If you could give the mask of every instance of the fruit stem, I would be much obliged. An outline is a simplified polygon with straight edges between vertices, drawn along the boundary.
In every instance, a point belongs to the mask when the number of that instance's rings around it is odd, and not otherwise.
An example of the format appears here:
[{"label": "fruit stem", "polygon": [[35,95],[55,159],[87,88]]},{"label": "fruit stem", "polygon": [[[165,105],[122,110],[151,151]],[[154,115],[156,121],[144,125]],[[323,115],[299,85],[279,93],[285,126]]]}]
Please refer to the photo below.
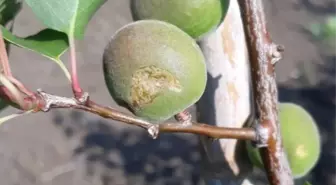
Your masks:
[{"label": "fruit stem", "polygon": [[185,126],[192,124],[192,117],[189,111],[188,110],[184,110],[184,111],[179,113],[174,116],[175,120],[183,124],[183,125],[187,125]]},{"label": "fruit stem", "polygon": [[28,90],[22,83],[23,82],[21,82],[15,78],[11,76],[9,76],[7,77],[10,82],[15,85],[18,89],[19,90],[23,93],[31,97],[34,97],[35,95],[32,91]]},{"label": "fruit stem", "polygon": [[83,94],[82,88],[80,86],[78,78],[77,67],[76,53],[75,46],[75,41],[73,36],[70,36],[68,37],[69,41],[70,52],[71,70],[71,82],[72,88],[75,98],[81,98]]},{"label": "fruit stem", "polygon": [[[5,43],[3,36],[2,30],[0,28],[0,61],[2,69],[1,72],[8,81],[9,79],[9,83],[15,85],[16,89],[29,96],[34,97],[34,93],[26,88],[20,81],[13,77],[10,67],[9,62],[8,56]],[[13,91],[7,91],[11,93]]]},{"label": "fruit stem", "polygon": [[3,72],[5,76],[9,76],[12,77],[12,73],[10,68],[9,63],[8,57],[5,44],[1,28],[0,31],[0,60]]}]

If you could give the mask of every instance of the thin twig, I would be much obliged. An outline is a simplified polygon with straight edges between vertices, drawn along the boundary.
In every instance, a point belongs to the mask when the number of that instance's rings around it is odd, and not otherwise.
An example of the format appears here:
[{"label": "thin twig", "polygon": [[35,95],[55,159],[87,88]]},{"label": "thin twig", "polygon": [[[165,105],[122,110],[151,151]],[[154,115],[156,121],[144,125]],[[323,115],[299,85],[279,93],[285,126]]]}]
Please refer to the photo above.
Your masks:
[{"label": "thin twig", "polygon": [[[256,137],[254,129],[250,128],[228,128],[213,126],[206,124],[192,122],[194,123],[187,125],[179,123],[162,123],[158,125],[159,132],[170,132],[189,133],[202,135],[207,136],[213,138],[227,138],[247,140],[255,140]],[[90,101],[88,106],[90,107],[89,109],[81,107],[75,107],[73,108],[85,110],[92,113],[97,114],[103,117],[129,124],[134,125],[141,127],[145,129],[151,129],[152,124],[148,122],[125,114],[113,109],[107,107],[103,107]]]},{"label": "thin twig", "polygon": [[[48,111],[53,108],[70,108],[82,110],[98,115],[102,117],[125,123],[143,128],[150,132],[151,129],[153,129],[153,124],[149,122],[126,114],[116,110],[109,107],[102,106],[90,100],[84,105],[79,103],[73,98],[68,98],[50,94],[44,92],[40,90],[38,93],[37,99],[40,103],[38,104],[41,111]],[[207,125],[207,124],[198,123],[194,123],[187,125],[176,122],[177,123],[162,123],[157,125],[158,132],[179,132],[196,134],[203,135],[214,138],[227,138],[247,140],[255,140],[256,138],[255,132],[253,128],[227,128]],[[157,133],[153,134],[149,133],[155,138]]]},{"label": "thin twig", "polygon": [[260,124],[260,128],[268,130],[268,136],[265,141],[267,142],[259,144],[266,144],[266,147],[261,148],[262,159],[266,170],[269,182],[273,185],[294,185],[290,167],[283,148],[278,117],[278,95],[275,77],[274,65],[280,58],[283,47],[280,47],[273,43],[268,32],[266,26],[262,0],[238,0],[242,13],[242,17],[249,50],[252,74],[253,89],[254,93],[257,122]]}]

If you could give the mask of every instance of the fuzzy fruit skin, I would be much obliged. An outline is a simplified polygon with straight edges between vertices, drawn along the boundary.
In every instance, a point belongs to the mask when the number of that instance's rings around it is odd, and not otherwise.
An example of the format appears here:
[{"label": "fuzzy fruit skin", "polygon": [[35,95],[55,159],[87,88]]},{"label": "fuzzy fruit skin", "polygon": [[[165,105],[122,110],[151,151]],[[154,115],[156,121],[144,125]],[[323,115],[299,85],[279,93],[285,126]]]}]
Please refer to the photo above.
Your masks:
[{"label": "fuzzy fruit skin", "polygon": [[[205,60],[200,48],[197,44],[190,36],[174,25],[162,21],[154,20],[141,20],[129,24],[119,29],[111,39],[104,52],[103,59],[103,65],[105,81],[111,95],[118,104],[127,108],[137,116],[144,118],[151,121],[163,121],[182,111],[198,101],[205,89],[207,78]],[[179,92],[166,89],[159,93],[150,103],[134,108],[132,101],[132,78],[136,71],[144,67],[154,66],[167,71],[175,77],[180,84]]]},{"label": "fuzzy fruit skin", "polygon": [[[283,145],[287,155],[292,172],[293,177],[297,179],[302,177],[309,173],[311,169],[315,166],[320,156],[321,150],[320,137],[318,129],[315,122],[310,114],[304,109],[300,106],[293,103],[280,103],[279,108],[279,119],[281,128],[281,132],[283,141]],[[258,149],[252,147],[248,141],[247,146],[248,154],[253,164],[260,168],[263,168],[262,160]]]},{"label": "fuzzy fruit skin", "polygon": [[199,38],[205,34],[209,32],[218,26],[226,14],[229,6],[229,0],[131,0],[131,7],[133,18],[134,20],[153,19],[165,21],[175,25],[187,33],[194,38]]}]

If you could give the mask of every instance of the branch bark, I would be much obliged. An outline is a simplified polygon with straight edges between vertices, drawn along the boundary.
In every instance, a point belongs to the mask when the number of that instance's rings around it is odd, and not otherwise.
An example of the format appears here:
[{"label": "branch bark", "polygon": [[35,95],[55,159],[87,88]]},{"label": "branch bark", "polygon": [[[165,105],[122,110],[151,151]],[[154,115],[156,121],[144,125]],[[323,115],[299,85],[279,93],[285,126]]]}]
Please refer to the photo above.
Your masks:
[{"label": "branch bark", "polygon": [[4,98],[8,102],[14,103],[15,107],[19,109],[26,110],[34,110],[34,112],[46,112],[56,108],[69,108],[81,110],[95,114],[100,116],[104,118],[110,119],[132,125],[140,127],[147,130],[152,137],[155,138],[158,136],[159,132],[170,132],[189,133],[207,136],[215,139],[222,138],[227,138],[245,140],[256,140],[256,136],[254,128],[231,128],[212,126],[206,124],[193,122],[192,124],[188,124],[186,125],[179,122],[171,123],[167,123],[153,124],[147,121],[141,119],[121,112],[112,108],[100,105],[91,100],[88,99],[85,104],[84,104],[75,98],[71,98],[63,97],[47,93],[40,90],[36,93],[35,92],[34,98],[30,97],[24,97],[24,106],[20,107],[16,105],[16,100],[12,96],[10,92],[4,86],[0,86],[0,97]]},{"label": "branch bark", "polygon": [[275,44],[272,41],[266,27],[263,5],[261,0],[238,0],[242,13],[242,19],[244,23],[244,27],[247,40],[247,44],[250,56],[250,62],[252,74],[252,78],[255,103],[256,116],[258,124],[264,129],[268,129],[267,147],[261,148],[261,153],[269,181],[273,185],[292,185],[294,184],[289,164],[283,147],[278,116],[278,95],[274,68],[275,64],[281,57],[281,51],[283,51],[283,47]]}]

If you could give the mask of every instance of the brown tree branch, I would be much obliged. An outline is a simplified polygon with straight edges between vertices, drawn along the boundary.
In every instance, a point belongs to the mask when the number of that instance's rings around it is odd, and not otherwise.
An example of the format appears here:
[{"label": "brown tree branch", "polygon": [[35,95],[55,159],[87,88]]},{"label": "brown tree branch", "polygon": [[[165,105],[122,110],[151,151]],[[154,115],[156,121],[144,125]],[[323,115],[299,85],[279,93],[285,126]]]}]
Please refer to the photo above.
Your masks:
[{"label": "brown tree branch", "polygon": [[130,116],[109,107],[102,106],[90,100],[89,99],[85,105],[78,103],[76,99],[63,97],[58,96],[45,93],[39,90],[37,98],[42,111],[47,111],[51,108],[72,108],[86,111],[100,116],[106,118],[132,125],[138,126],[147,130],[155,138],[158,133],[155,133],[155,129],[151,131],[156,125],[159,132],[176,132],[191,133],[196,134],[203,135],[214,138],[227,138],[247,140],[255,140],[256,137],[255,132],[252,128],[228,128],[212,126],[206,124],[198,123],[187,124],[187,125],[179,123],[168,123],[154,124],[132,116]]},{"label": "brown tree branch", "polygon": [[278,117],[278,95],[275,77],[274,65],[281,57],[281,52],[284,48],[273,43],[268,32],[266,26],[262,0],[239,0],[240,7],[242,12],[242,17],[244,24],[245,32],[249,51],[252,74],[252,78],[257,121],[261,129],[267,130],[266,143],[259,143],[267,146],[261,148],[261,153],[269,181],[273,185],[292,185],[294,184],[289,164],[285,152],[283,148]]},{"label": "brown tree branch", "polygon": [[245,140],[251,140],[253,141],[257,139],[255,131],[253,128],[229,128],[213,126],[206,124],[199,123],[185,124],[179,122],[171,123],[167,123],[153,124],[149,122],[133,116],[128,115],[112,108],[100,105],[91,100],[89,100],[84,104],[75,98],[71,98],[63,97],[47,93],[40,90],[32,97],[28,97],[28,96],[24,98],[24,107],[17,106],[15,101],[16,101],[10,93],[4,86],[0,86],[0,97],[8,102],[12,102],[16,108],[24,110],[33,110],[36,112],[46,112],[52,109],[59,108],[69,108],[81,110],[95,114],[105,118],[113,120],[140,127],[147,130],[152,137],[155,138],[158,136],[159,132],[165,132],[188,133],[202,135],[217,139],[218,138],[225,138]]}]

